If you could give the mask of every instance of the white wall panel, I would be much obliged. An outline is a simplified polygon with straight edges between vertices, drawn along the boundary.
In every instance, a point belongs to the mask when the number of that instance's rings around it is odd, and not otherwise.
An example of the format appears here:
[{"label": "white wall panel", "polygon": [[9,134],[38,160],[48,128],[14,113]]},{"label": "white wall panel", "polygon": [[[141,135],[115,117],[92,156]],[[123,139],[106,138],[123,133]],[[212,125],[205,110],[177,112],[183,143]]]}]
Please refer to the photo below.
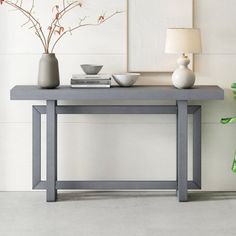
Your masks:
[{"label": "white wall panel", "polygon": [[236,43],[235,45],[236,37],[235,24],[236,20],[235,7],[235,0],[223,0],[225,1],[217,0],[195,0],[195,26],[201,28],[202,33],[203,53],[212,54],[229,54],[236,53]]},{"label": "white wall panel", "polygon": [[[175,136],[175,125],[145,124],[86,124],[64,124],[60,126],[59,132],[60,136],[59,141],[60,144],[59,149],[59,178],[100,179],[171,179],[175,178],[175,144],[174,140],[169,140],[169,136]],[[164,148],[166,143],[168,143],[169,149]]]},{"label": "white wall panel", "polygon": [[19,124],[16,123],[12,124],[0,124],[0,177],[0,191],[13,191],[30,190],[31,186],[31,161],[32,146],[31,143],[31,124]]}]

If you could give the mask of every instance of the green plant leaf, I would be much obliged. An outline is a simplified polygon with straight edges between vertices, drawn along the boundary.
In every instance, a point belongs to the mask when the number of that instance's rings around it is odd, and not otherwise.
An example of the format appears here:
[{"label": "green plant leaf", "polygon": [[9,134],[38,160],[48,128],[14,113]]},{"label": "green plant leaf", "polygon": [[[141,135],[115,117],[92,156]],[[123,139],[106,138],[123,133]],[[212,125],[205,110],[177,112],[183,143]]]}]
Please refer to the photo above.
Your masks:
[{"label": "green plant leaf", "polygon": [[232,167],[232,171],[236,173],[236,151],[235,153]]},{"label": "green plant leaf", "polygon": [[233,117],[229,118],[222,118],[221,121],[222,124],[227,124],[232,123],[236,121],[236,117]]},{"label": "green plant leaf", "polygon": [[236,83],[233,83],[231,86],[232,89],[236,89]]}]

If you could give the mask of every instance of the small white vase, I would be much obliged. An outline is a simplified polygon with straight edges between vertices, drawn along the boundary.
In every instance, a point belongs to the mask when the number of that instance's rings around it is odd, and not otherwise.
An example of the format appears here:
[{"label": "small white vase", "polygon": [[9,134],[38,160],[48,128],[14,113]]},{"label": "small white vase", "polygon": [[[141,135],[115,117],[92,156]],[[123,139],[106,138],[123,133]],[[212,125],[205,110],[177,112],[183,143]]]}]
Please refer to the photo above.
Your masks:
[{"label": "small white vase", "polygon": [[190,62],[189,58],[186,56],[181,56],[177,61],[178,65],[179,65],[178,69],[176,69],[172,76],[172,82],[175,87],[181,89],[185,89],[190,88],[194,85],[195,81],[195,76],[193,72],[188,68],[188,66]]},{"label": "small white vase", "polygon": [[49,53],[51,54],[43,54],[40,60],[39,64],[38,81],[38,85],[42,88],[48,89],[52,89],[58,87],[60,83],[59,76],[59,72],[58,61],[54,53]]}]

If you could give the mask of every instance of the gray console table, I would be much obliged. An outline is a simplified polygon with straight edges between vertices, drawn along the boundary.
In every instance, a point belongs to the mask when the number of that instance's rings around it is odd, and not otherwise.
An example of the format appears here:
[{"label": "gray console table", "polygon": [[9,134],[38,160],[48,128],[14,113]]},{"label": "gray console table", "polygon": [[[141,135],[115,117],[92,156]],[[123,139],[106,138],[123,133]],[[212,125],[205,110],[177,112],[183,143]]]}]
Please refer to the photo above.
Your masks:
[{"label": "gray console table", "polygon": [[[56,89],[41,89],[36,86],[15,86],[11,91],[11,100],[46,100],[46,106],[33,106],[33,189],[47,189],[47,202],[53,202],[57,200],[57,190],[62,189],[83,189],[104,190],[155,189],[176,189],[179,201],[188,201],[188,189],[201,189],[201,106],[189,106],[187,101],[198,100],[220,100],[224,99],[224,91],[220,88],[216,86],[196,86],[192,89],[184,90],[178,90],[171,86],[136,86],[128,88],[114,87],[107,89],[73,89],[68,86],[62,86]],[[57,118],[58,114],[176,114],[177,148],[176,147],[177,164],[177,173],[176,180],[170,181],[57,181]],[[105,106],[97,105],[92,106],[82,105],[71,105],[61,106],[56,103],[60,100],[99,101],[132,101],[165,100],[171,100],[177,102],[173,105],[103,105]],[[46,114],[47,118],[47,168],[46,181],[41,181],[41,114]],[[188,114],[193,114],[193,180],[189,182],[187,178],[188,142]]]}]

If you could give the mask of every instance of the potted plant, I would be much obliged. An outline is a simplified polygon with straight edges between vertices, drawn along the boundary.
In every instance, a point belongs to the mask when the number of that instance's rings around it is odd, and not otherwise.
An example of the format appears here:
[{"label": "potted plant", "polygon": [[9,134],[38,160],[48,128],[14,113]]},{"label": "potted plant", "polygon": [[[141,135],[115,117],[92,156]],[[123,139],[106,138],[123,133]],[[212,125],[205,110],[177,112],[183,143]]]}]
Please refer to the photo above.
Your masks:
[{"label": "potted plant", "polygon": [[117,11],[109,15],[99,15],[96,22],[87,22],[87,17],[79,18],[79,21],[73,26],[68,27],[64,26],[63,22],[63,18],[74,10],[78,8],[82,8],[83,4],[82,0],[75,0],[71,1],[61,0],[59,5],[52,6],[52,19],[47,28],[43,28],[40,22],[34,14],[35,0],[31,0],[31,7],[27,8],[24,3],[24,0],[18,0],[14,1],[8,0],[0,0],[0,5],[5,5],[10,7],[16,10],[25,16],[26,20],[23,26],[28,26],[35,34],[41,44],[43,49],[43,53],[39,63],[38,84],[41,88],[55,88],[60,85],[59,78],[59,74],[58,61],[55,55],[54,51],[57,45],[65,35],[72,34],[72,32],[79,29],[83,27],[94,26],[98,26],[102,24],[121,12]]},{"label": "potted plant", "polygon": [[[236,122],[236,115],[235,117],[223,118],[221,119],[221,123],[224,124],[229,124],[235,122]],[[232,170],[232,171],[236,173],[236,151],[234,157],[233,161]],[[236,83],[233,83],[231,86],[232,90],[233,88],[234,99],[236,99]]]}]

